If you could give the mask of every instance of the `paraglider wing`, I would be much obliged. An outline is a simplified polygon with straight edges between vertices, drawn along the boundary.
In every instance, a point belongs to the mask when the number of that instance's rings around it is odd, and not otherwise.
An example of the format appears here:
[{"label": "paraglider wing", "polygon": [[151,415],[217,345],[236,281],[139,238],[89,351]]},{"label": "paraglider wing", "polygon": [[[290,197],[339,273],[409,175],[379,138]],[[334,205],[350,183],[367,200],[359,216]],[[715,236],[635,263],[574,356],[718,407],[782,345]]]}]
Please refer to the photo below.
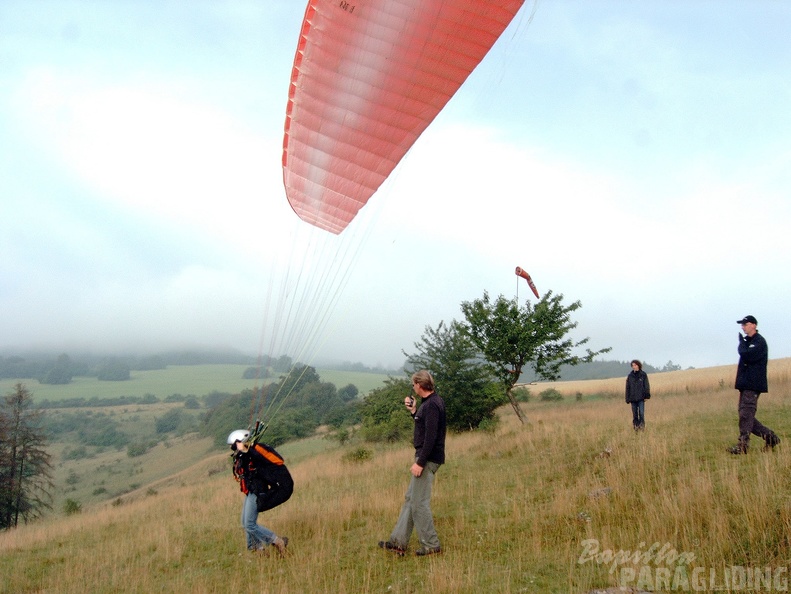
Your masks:
[{"label": "paraglider wing", "polygon": [[526,280],[528,284],[536,298],[540,298],[536,287],[532,279],[528,273],[520,267],[516,267],[515,272],[516,275]]},{"label": "paraglider wing", "polygon": [[294,61],[287,105],[282,160],[285,190],[290,204],[300,218],[335,235],[343,231],[493,45],[525,0],[309,0]]}]

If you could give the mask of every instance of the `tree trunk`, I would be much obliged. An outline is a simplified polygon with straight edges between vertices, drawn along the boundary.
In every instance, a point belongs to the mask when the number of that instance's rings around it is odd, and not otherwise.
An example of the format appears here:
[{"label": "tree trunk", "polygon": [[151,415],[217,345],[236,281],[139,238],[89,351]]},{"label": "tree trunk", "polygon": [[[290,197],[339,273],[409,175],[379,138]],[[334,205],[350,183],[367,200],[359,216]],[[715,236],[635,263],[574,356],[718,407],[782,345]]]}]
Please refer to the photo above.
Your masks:
[{"label": "tree trunk", "polygon": [[522,412],[518,402],[513,395],[510,389],[507,391],[507,395],[517,416],[523,425],[527,422],[527,419],[523,412]]}]

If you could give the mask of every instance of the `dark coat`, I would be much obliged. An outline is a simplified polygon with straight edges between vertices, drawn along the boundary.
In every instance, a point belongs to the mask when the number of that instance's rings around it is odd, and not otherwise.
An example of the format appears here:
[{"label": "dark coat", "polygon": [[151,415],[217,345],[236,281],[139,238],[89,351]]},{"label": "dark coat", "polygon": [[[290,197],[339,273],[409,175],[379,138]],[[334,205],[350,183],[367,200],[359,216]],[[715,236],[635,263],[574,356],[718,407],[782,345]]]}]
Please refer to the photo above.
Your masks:
[{"label": "dark coat", "polygon": [[736,390],[749,390],[761,393],[768,392],[767,370],[768,358],[768,346],[766,340],[756,332],[752,337],[744,336],[740,337],[738,349],[739,360],[735,384]]},{"label": "dark coat", "polygon": [[642,370],[634,371],[629,373],[626,379],[625,396],[626,403],[639,402],[650,398],[650,387],[647,374]]},{"label": "dark coat", "polygon": [[424,468],[428,460],[442,465],[445,461],[446,415],[444,401],[434,392],[424,399],[414,416],[415,423],[413,441],[416,452],[416,463]]},{"label": "dark coat", "polygon": [[259,443],[253,445],[247,453],[239,452],[235,457],[233,471],[235,478],[239,481],[242,492],[246,494],[253,493],[257,495],[257,505],[259,513],[272,508],[288,500],[293,492],[293,480],[286,466],[282,457],[275,449],[266,444]]}]

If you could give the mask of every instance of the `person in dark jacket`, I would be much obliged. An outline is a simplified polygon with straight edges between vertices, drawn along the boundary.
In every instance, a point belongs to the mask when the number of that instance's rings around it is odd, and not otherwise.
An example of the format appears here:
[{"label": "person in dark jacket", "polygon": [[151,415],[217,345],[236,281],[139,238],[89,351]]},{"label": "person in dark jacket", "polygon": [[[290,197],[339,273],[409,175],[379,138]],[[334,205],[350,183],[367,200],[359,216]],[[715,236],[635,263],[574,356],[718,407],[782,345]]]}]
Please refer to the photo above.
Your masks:
[{"label": "person in dark jacket", "polygon": [[642,430],[645,428],[645,400],[650,399],[650,388],[648,376],[642,369],[642,363],[636,359],[631,361],[632,370],[626,378],[625,397],[625,401],[631,405],[633,416],[633,426],[635,431]]},{"label": "person in dark jacket", "polygon": [[421,400],[419,405],[413,397],[407,396],[403,402],[414,418],[414,428],[413,441],[415,449],[415,459],[410,471],[412,476],[398,520],[388,541],[379,541],[379,546],[400,556],[404,556],[414,527],[421,545],[416,551],[418,557],[440,553],[442,549],[434,524],[430,504],[431,492],[435,474],[445,460],[446,416],[444,402],[436,392],[433,378],[427,370],[417,371],[412,377],[413,390]]},{"label": "person in dark jacket", "polygon": [[288,541],[288,537],[279,537],[271,530],[257,523],[258,514],[283,503],[290,498],[293,491],[293,480],[282,458],[273,447],[260,443],[250,443],[250,433],[244,430],[236,430],[229,435],[227,441],[233,451],[233,474],[245,496],[241,514],[241,522],[246,534],[247,548],[251,551],[262,551],[270,545],[274,546],[281,555],[285,554]]},{"label": "person in dark jacket", "polygon": [[744,335],[739,331],[738,338],[739,342],[738,347],[739,360],[735,383],[735,387],[740,393],[738,406],[739,420],[739,438],[737,444],[729,448],[731,454],[747,454],[751,433],[764,439],[767,451],[773,449],[780,441],[779,437],[756,419],[757,405],[759,395],[768,391],[767,369],[768,361],[768,346],[766,340],[757,331],[757,319],[751,314],[736,322],[741,325]]}]

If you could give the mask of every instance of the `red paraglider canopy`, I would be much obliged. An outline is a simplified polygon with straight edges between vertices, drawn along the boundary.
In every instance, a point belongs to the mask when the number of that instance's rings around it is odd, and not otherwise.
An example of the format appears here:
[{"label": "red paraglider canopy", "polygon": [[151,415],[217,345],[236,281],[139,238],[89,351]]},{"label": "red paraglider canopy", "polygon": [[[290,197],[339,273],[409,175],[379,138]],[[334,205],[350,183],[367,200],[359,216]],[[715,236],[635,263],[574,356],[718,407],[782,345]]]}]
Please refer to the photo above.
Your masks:
[{"label": "red paraglider canopy", "polygon": [[294,61],[286,113],[282,163],[286,195],[294,211],[306,222],[336,234],[343,231],[494,44],[525,1],[521,0],[309,0]]},{"label": "red paraglider canopy", "polygon": [[536,298],[540,298],[536,287],[530,276],[526,271],[521,268],[517,266],[515,270],[515,274],[520,277],[525,279],[532,291]]}]

